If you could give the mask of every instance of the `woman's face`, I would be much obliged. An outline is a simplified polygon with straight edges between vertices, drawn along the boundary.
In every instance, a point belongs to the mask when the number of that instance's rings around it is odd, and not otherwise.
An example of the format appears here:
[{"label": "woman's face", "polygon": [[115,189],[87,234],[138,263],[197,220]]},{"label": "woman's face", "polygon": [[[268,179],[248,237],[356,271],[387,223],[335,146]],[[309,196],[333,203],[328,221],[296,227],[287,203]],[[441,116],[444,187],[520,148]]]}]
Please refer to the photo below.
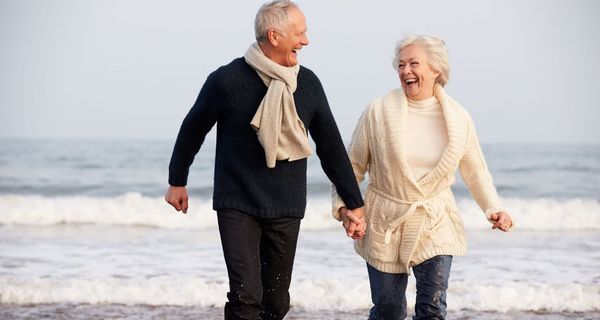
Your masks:
[{"label": "woman's face", "polygon": [[409,98],[413,100],[422,100],[427,99],[433,96],[433,91],[435,80],[439,74],[431,69],[424,52],[418,45],[409,45],[400,51],[400,56],[398,68],[399,75],[402,87]]}]

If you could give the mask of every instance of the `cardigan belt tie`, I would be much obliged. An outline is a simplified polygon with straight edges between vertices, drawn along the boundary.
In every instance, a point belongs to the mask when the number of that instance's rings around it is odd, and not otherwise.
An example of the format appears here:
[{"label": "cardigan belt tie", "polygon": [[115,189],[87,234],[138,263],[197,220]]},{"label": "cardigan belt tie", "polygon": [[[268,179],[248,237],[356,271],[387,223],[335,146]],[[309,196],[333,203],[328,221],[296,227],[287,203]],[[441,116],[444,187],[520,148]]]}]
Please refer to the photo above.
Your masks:
[{"label": "cardigan belt tie", "polygon": [[370,187],[371,190],[380,196],[384,197],[391,201],[409,206],[408,210],[404,213],[398,218],[388,223],[385,233],[384,243],[388,245],[391,241],[391,237],[392,235],[404,221],[416,213],[418,208],[423,208],[429,217],[435,217],[438,210],[432,204],[432,203],[436,197],[428,199],[422,199],[411,201],[409,201],[393,197],[371,186]]}]

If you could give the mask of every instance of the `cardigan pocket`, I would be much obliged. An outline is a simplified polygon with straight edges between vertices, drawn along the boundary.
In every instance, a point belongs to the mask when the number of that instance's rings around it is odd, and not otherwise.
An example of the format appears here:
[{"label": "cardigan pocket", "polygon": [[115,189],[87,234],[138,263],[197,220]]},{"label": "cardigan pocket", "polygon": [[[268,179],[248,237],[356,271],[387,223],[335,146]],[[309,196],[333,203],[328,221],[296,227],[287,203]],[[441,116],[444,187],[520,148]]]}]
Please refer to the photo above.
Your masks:
[{"label": "cardigan pocket", "polygon": [[427,235],[432,239],[434,246],[440,247],[452,242],[455,238],[454,234],[453,221],[451,220],[448,211],[442,215],[442,217],[428,230],[426,230]]},{"label": "cardigan pocket", "polygon": [[381,233],[375,225],[371,223],[365,237],[366,239],[367,248],[370,248],[370,255],[371,257],[383,262],[396,262],[399,260],[399,256],[401,237],[400,228],[393,232],[392,231],[386,244],[386,233]]},{"label": "cardigan pocket", "polygon": [[368,224],[368,230],[365,237],[365,243],[371,257],[379,261],[389,263],[396,263],[399,261],[400,249],[400,245],[402,238],[402,231],[403,223],[398,222],[400,218],[396,213],[406,212],[409,206],[404,204],[392,201],[390,197],[385,195],[370,185],[365,194],[365,207]]},{"label": "cardigan pocket", "polygon": [[464,235],[464,228],[462,221],[455,208],[455,206],[449,204],[445,206],[446,210],[441,218],[428,230],[426,232],[431,239],[434,245],[438,247],[451,244],[455,244],[457,239],[461,242],[465,242]]}]

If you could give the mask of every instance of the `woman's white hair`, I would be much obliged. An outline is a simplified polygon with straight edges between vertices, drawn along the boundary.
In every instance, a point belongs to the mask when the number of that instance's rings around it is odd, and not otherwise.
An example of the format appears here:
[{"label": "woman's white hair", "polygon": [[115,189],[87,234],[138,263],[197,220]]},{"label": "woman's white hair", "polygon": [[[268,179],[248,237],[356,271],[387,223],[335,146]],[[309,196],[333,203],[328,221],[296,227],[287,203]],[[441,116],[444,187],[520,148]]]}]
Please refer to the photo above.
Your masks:
[{"label": "woman's white hair", "polygon": [[298,8],[297,4],[288,0],[277,0],[263,4],[259,9],[255,18],[255,37],[258,42],[263,42],[267,40],[269,29],[275,29],[280,32],[284,32],[287,30],[288,18],[288,13],[291,9]]},{"label": "woman's white hair", "polygon": [[393,62],[393,66],[396,71],[399,72],[399,66],[400,54],[402,50],[411,45],[415,45],[422,49],[427,57],[427,61],[432,69],[440,75],[436,78],[435,82],[440,84],[443,88],[448,83],[450,70],[449,61],[449,55],[444,41],[440,38],[434,36],[422,35],[409,35],[398,42],[395,48]]}]

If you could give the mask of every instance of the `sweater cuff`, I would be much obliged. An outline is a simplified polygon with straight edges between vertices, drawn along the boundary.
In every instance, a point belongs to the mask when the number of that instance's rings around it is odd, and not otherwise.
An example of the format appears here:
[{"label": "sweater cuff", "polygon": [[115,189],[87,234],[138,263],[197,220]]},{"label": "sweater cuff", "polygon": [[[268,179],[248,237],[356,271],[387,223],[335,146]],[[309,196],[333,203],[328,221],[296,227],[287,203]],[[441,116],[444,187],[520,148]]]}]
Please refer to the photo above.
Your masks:
[{"label": "sweater cuff", "polygon": [[183,173],[171,172],[173,171],[169,172],[169,176],[168,181],[169,185],[174,186],[186,186],[187,184],[188,172]]},{"label": "sweater cuff", "polygon": [[341,221],[342,219],[339,213],[339,209],[342,207],[345,207],[351,210],[362,207],[364,206],[364,202],[359,192],[359,199],[349,199],[349,201],[345,201],[340,197],[334,184],[331,184],[332,208],[332,215],[336,220]]},{"label": "sweater cuff", "polygon": [[352,210],[363,207],[365,205],[364,204],[361,200],[359,203],[353,202],[352,204],[348,204],[343,201],[339,196],[334,196],[333,198],[332,211],[332,216],[337,220],[341,222],[342,218],[339,213],[339,209],[343,207],[345,207],[350,210]]},{"label": "sweater cuff", "polygon": [[339,196],[335,196],[333,197],[332,210],[332,214],[333,218],[339,221],[343,220],[342,219],[341,215],[339,213],[339,209],[346,206]]},{"label": "sweater cuff", "polygon": [[344,201],[342,200],[345,205],[344,206],[351,210],[352,210],[363,207],[364,205],[364,203],[362,199],[360,197],[358,200],[354,199],[350,199],[349,201]]}]

